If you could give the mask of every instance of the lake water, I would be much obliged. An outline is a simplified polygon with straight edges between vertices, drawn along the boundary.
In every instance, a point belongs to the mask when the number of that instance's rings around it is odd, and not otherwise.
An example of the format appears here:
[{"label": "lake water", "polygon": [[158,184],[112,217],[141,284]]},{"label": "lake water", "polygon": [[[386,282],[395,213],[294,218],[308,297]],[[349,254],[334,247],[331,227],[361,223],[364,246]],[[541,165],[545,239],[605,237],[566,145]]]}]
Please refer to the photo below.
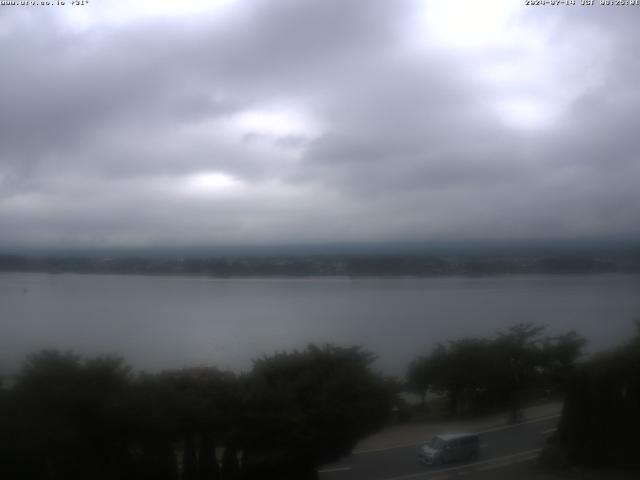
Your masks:
[{"label": "lake water", "polygon": [[488,336],[517,322],[537,322],[548,324],[549,333],[560,333],[573,328],[589,339],[589,350],[594,351],[613,346],[629,337],[634,332],[633,319],[640,318],[640,276],[605,275],[591,276],[514,276],[475,278],[391,278],[219,279],[196,277],[160,277],[101,275],[0,274],[0,372],[15,370],[27,353],[43,348],[71,349],[82,354],[115,353],[123,355],[133,367],[149,370],[197,365],[211,365],[238,370],[250,368],[252,359],[282,349],[303,348],[308,342],[331,342],[342,345],[359,344],[378,355],[376,367],[388,374],[402,374],[410,360],[429,351],[436,342],[468,335]]}]

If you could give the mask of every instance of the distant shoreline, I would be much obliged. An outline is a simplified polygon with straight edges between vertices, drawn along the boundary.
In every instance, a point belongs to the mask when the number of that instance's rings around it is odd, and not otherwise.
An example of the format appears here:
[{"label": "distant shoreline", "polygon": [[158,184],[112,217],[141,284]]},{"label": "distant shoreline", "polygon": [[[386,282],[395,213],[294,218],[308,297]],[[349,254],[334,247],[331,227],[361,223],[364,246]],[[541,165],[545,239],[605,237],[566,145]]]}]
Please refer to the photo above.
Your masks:
[{"label": "distant shoreline", "polygon": [[611,274],[640,274],[640,254],[587,256],[569,255],[547,256],[438,256],[416,255],[362,255],[290,256],[183,258],[47,257],[32,257],[0,254],[0,273],[98,274],[204,277],[221,278],[289,278],[332,277],[357,278],[393,278],[478,277],[521,275],[588,275]]}]

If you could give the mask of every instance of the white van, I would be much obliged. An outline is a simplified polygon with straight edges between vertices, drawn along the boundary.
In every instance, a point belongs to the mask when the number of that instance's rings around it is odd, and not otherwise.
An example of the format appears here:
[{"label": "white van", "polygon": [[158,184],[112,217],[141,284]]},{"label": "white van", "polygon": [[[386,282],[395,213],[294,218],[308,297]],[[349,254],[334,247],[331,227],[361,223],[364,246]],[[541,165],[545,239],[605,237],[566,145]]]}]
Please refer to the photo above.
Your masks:
[{"label": "white van", "polygon": [[479,450],[479,436],[476,434],[448,434],[446,435],[438,435],[434,437],[427,443],[421,446],[418,456],[421,463],[432,465],[438,465],[452,461],[473,459],[477,457]]}]

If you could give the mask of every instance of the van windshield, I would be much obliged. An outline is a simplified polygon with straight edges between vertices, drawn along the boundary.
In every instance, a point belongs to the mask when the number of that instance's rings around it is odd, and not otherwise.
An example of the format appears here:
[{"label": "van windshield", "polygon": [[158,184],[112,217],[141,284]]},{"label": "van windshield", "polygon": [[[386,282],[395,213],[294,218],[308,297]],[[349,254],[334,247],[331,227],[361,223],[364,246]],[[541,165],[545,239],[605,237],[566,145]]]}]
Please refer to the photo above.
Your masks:
[{"label": "van windshield", "polygon": [[430,448],[438,450],[443,448],[445,446],[446,442],[439,437],[438,438],[437,436],[432,438],[428,445]]}]

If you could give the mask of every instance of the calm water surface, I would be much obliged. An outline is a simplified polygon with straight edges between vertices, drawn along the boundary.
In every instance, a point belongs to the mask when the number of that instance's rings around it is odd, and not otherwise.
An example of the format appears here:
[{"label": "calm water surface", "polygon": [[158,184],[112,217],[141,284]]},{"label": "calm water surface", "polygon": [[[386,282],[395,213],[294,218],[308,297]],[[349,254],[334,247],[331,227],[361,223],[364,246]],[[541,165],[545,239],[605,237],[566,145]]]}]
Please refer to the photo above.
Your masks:
[{"label": "calm water surface", "polygon": [[377,367],[386,373],[401,374],[410,360],[419,354],[426,353],[436,342],[467,335],[488,336],[517,322],[533,321],[548,324],[551,334],[574,329],[587,337],[591,351],[613,346],[633,333],[633,319],[640,317],[640,276],[516,276],[477,278],[443,278],[357,279],[335,278],[281,279],[228,279],[99,275],[0,274],[0,372],[15,370],[27,353],[43,348],[72,349],[83,354],[114,353],[123,355],[135,367],[148,370],[193,365],[215,365],[236,370],[250,368],[252,358],[283,349],[303,348],[309,342],[332,342],[342,345],[360,344],[378,355]]}]

